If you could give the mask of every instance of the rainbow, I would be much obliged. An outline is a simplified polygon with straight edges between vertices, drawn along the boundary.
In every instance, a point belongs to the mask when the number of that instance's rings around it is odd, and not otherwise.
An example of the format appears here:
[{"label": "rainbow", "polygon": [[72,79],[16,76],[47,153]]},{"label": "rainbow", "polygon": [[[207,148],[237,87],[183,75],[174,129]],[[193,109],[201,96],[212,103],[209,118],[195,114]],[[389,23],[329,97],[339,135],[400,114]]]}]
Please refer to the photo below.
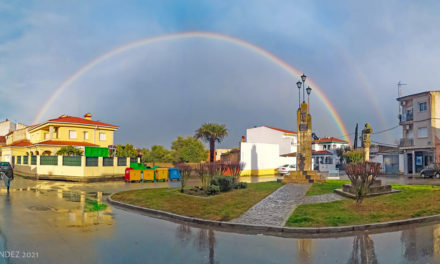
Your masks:
[{"label": "rainbow", "polygon": [[[279,58],[265,50],[253,44],[240,39],[229,36],[216,33],[208,32],[193,31],[191,32],[186,32],[162,35],[144,39],[129,43],[114,49],[90,61],[62,83],[48,99],[34,118],[33,124],[38,123],[51,104],[60,93],[84,74],[98,64],[116,55],[135,48],[151,44],[157,42],[177,39],[194,38],[205,38],[224,41],[241,46],[266,58],[297,78],[301,76],[302,72],[298,70]],[[340,116],[333,105],[318,85],[309,78],[307,80],[308,85],[312,88],[329,111],[337,126],[346,141],[350,142],[349,134]]]}]

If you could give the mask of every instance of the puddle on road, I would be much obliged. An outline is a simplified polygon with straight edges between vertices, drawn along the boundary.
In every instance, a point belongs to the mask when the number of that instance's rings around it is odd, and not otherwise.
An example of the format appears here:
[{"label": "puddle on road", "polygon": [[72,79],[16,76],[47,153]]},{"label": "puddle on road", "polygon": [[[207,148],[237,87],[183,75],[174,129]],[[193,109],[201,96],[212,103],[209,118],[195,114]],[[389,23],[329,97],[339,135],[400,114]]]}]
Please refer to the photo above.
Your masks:
[{"label": "puddle on road", "polygon": [[106,203],[102,202],[104,196],[102,192],[67,191],[58,188],[54,189],[48,189],[40,190],[34,187],[21,188],[11,189],[9,195],[4,187],[0,189],[0,195],[8,195],[11,197],[24,195],[19,198],[28,200],[23,204],[28,204],[27,211],[36,214],[33,218],[45,218],[50,221],[57,227],[80,228],[84,231],[88,231],[86,228],[100,226],[110,226],[114,224],[114,220],[111,208]]}]

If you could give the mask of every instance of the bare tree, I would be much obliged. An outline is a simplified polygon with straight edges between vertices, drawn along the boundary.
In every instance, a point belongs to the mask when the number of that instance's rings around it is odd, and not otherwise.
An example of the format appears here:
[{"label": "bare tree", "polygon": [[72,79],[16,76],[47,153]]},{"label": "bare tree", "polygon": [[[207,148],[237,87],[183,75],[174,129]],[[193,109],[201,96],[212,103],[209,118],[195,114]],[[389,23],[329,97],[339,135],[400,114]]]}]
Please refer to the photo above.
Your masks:
[{"label": "bare tree", "polygon": [[190,176],[192,171],[192,167],[186,164],[181,163],[176,165],[176,168],[180,171],[181,177],[180,182],[181,180],[181,191],[183,194],[184,190],[185,186],[186,186],[187,180]]},{"label": "bare tree", "polygon": [[372,184],[373,184],[380,172],[381,167],[380,163],[370,162],[356,162],[352,163],[346,164],[346,172],[353,188],[356,198],[356,202],[359,206],[366,195],[367,195]]}]

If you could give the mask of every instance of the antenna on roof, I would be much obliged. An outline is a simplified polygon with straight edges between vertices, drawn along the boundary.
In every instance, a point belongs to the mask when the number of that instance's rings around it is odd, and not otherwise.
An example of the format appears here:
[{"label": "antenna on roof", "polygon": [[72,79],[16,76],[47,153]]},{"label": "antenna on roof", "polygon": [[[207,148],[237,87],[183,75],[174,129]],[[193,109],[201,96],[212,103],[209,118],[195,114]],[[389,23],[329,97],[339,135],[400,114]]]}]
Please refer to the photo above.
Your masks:
[{"label": "antenna on roof", "polygon": [[398,97],[401,97],[401,86],[408,85],[404,83],[403,83],[399,80],[398,84],[397,82],[398,93]]}]

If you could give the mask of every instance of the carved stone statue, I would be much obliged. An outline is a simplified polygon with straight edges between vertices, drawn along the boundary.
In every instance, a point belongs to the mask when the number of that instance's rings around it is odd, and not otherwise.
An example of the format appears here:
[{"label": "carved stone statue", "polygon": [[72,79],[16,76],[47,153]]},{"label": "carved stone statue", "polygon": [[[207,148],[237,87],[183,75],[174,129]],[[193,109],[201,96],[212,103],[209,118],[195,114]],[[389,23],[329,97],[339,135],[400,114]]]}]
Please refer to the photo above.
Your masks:
[{"label": "carved stone statue", "polygon": [[362,140],[364,153],[364,161],[369,161],[369,157],[371,142],[370,137],[373,131],[374,130],[370,127],[369,123],[366,123],[364,128],[362,131],[363,136]]}]

